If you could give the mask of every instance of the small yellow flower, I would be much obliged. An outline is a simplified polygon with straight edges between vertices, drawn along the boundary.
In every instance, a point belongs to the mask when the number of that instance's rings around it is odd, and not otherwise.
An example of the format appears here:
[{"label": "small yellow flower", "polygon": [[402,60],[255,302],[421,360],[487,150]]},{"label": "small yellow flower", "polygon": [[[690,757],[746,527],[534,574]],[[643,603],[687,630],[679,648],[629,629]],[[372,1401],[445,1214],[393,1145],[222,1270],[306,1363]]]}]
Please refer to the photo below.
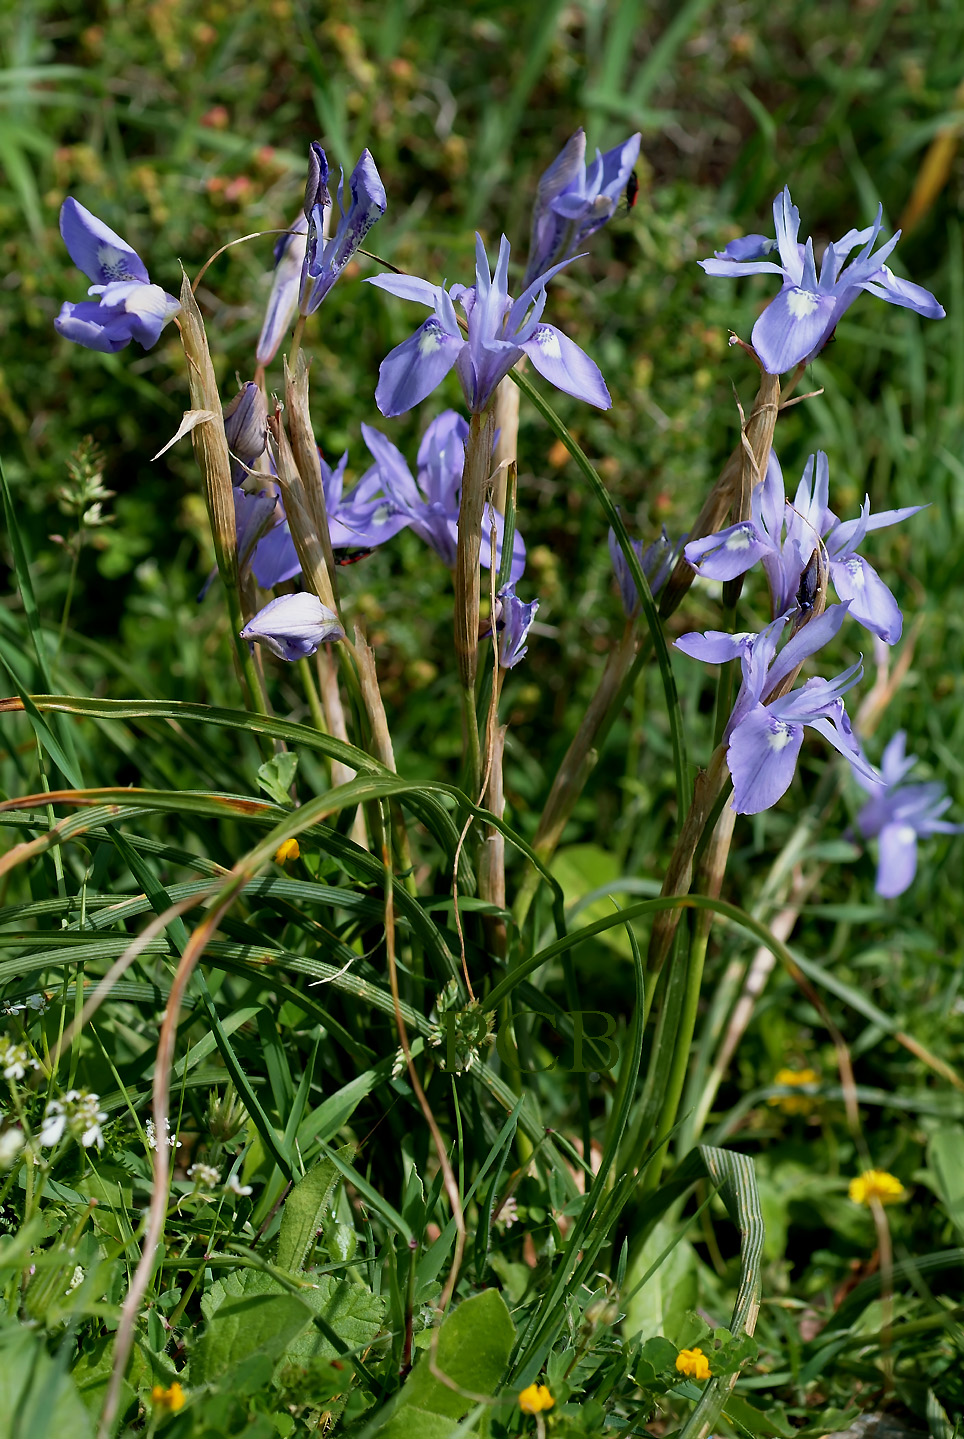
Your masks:
[{"label": "small yellow flower", "polygon": [[[783,1068],[778,1071],[774,1079],[775,1084],[790,1087],[814,1085],[819,1084],[819,1076],[816,1071],[810,1068],[798,1070]],[[815,1105],[812,1097],[801,1095],[789,1095],[787,1096],[771,1096],[767,1102],[772,1106],[779,1106],[783,1112],[792,1115],[798,1115],[810,1112]]]},{"label": "small yellow flower", "polygon": [[683,1375],[701,1380],[710,1378],[711,1372],[707,1358],[699,1347],[691,1349],[685,1349],[680,1352],[676,1360],[676,1369]]},{"label": "small yellow flower", "polygon": [[168,1389],[156,1384],[151,1391],[151,1400],[156,1407],[175,1413],[182,1409],[186,1401],[186,1397],[180,1383],[175,1381]]},{"label": "small yellow flower", "polygon": [[867,1170],[849,1183],[849,1197],[855,1203],[869,1205],[876,1199],[882,1206],[898,1202],[905,1197],[906,1191],[899,1179],[885,1171]]},{"label": "small yellow flower", "polygon": [[293,838],[289,838],[282,843],[277,850],[274,856],[275,861],[279,864],[283,864],[297,860],[300,854],[300,849],[297,839]]},{"label": "small yellow flower", "polygon": [[547,1386],[532,1383],[519,1394],[518,1402],[523,1413],[535,1415],[553,1407],[555,1402]]}]

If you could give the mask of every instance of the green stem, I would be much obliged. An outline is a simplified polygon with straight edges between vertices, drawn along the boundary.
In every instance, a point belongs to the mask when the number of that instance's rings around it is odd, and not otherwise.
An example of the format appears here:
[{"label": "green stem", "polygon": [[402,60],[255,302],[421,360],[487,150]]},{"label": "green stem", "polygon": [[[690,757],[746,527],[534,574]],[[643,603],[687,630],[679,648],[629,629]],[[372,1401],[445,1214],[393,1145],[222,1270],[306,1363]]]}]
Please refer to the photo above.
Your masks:
[{"label": "green stem", "polygon": [[71,566],[58,637],[55,662],[59,659],[69,618],[83,540],[83,527],[81,526],[78,530]]}]

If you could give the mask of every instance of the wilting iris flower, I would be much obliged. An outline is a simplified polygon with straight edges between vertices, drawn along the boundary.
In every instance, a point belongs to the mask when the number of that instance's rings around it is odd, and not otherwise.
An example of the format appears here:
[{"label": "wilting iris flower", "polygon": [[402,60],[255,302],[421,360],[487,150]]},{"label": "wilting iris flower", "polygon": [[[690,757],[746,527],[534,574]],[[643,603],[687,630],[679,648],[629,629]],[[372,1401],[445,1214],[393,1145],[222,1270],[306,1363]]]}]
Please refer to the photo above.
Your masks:
[{"label": "wilting iris flower", "polygon": [[275,269],[266,312],[256,351],[257,363],[265,368],[272,361],[297,312],[306,248],[309,220],[301,214],[286,235],[281,236],[274,248]]},{"label": "wilting iris flower", "polygon": [[744,679],[723,737],[728,742],[727,761],[734,788],[733,806],[738,813],[754,814],[769,808],[779,800],[792,782],[806,724],[817,730],[848,760],[855,773],[874,786],[877,774],[864,757],[850,724],[841,696],[863,675],[860,660],[832,680],[815,678],[780,698],[764,702],[777,685],[838,632],[850,603],[833,606],[801,628],[776,655],[777,645],[788,616],[779,617],[758,635],[732,635],[720,632],[691,633],[676,640],[676,647],[691,656],[714,664],[740,658]]},{"label": "wilting iris flower", "polygon": [[[301,565],[285,514],[283,500],[279,497],[277,501],[278,521],[259,542],[252,561],[252,569],[261,588],[271,588],[300,574]],[[363,536],[356,525],[364,518],[346,510],[342,503],[343,479],[348,457],[346,450],[334,469],[319,455],[330,537],[333,549],[345,548],[372,547],[367,528]],[[347,523],[340,517],[347,513]]]},{"label": "wilting iris flower", "polygon": [[540,604],[538,600],[528,603],[522,601],[515,595],[515,583],[510,583],[496,594],[495,625],[498,638],[499,664],[502,669],[511,669],[523,659],[527,652],[527,635]]},{"label": "wilting iris flower", "polygon": [[855,775],[863,787],[871,791],[871,797],[858,814],[857,823],[865,838],[879,838],[878,867],[875,885],[876,892],[883,897],[896,897],[908,888],[915,875],[917,863],[917,840],[935,833],[964,833],[964,825],[952,823],[941,818],[952,802],[942,783],[936,781],[904,785],[904,778],[916,762],[916,757],[905,755],[906,733],[900,730],[887,745],[882,756],[880,775],[882,785],[869,785],[861,775]]},{"label": "wilting iris flower", "polygon": [[[349,504],[340,516],[364,537],[356,542],[368,545],[382,541],[408,524],[439,555],[448,568],[454,568],[456,560],[458,525],[465,443],[470,427],[456,411],[444,411],[428,427],[419,447],[415,480],[400,451],[382,433],[363,423],[362,435],[376,462],[351,493]],[[491,557],[491,528],[496,530],[496,564],[500,565],[504,527],[503,516],[489,503],[483,513],[480,561],[487,568]],[[514,534],[510,579],[514,582],[520,578],[525,568],[525,545],[517,529]]]},{"label": "wilting iris flower", "polygon": [[539,180],[533,215],[528,263],[523,285],[527,285],[559,261],[572,257],[590,235],[607,223],[615,212],[638,157],[641,135],[637,133],[618,146],[602,154],[597,148],[595,160],[587,167],[585,161],[586,141],[584,132],[580,127]]},{"label": "wilting iris flower", "polygon": [[[901,236],[899,231],[873,253],[882,225],[882,205],[872,227],[848,231],[840,240],[828,245],[823,255],[818,280],[812,238],[802,244],[798,242],[799,214],[786,187],[773,203],[776,242],[754,234],[733,242],[713,258],[699,262],[708,275],[732,277],[760,273],[772,273],[783,276],[783,289],[756,321],[751,341],[767,373],[780,374],[816,356],[829,339],[842,315],[864,290],[894,304],[911,309],[928,318],[944,318],[945,311],[927,289],[896,277],[884,262]],[[847,258],[857,245],[863,248],[848,265]],[[764,257],[777,249],[780,264]]]},{"label": "wilting iris flower", "polygon": [[[643,551],[642,540],[629,540],[639,559],[644,574],[649,582],[651,593],[655,597],[667,579],[676,561],[683,542],[672,543],[664,527],[659,538]],[[614,530],[610,529],[608,538],[610,555],[616,579],[620,589],[624,610],[628,619],[638,610],[640,601],[634,580]]]},{"label": "wilting iris flower", "polygon": [[241,485],[267,447],[267,407],[262,390],[254,381],[245,382],[234,398],[223,408],[225,434],[232,459],[232,484]]},{"label": "wilting iris flower", "polygon": [[345,636],[336,615],[312,593],[302,592],[297,594],[282,596],[271,601],[240,631],[242,639],[263,644],[280,659],[293,661],[311,656],[322,643],[339,640]]},{"label": "wilting iris flower", "polygon": [[144,262],[126,242],[72,197],[67,198],[60,209],[60,230],[71,259],[93,282],[87,292],[99,298],[77,303],[65,302],[54,322],[55,329],[66,338],[85,347],[105,353],[117,352],[135,339],[146,349],[153,347],[163,328],[181,307],[178,300],[150,281]]},{"label": "wilting iris flower", "polygon": [[828,507],[829,471],[827,456],[822,451],[809,457],[792,504],[787,503],[781,466],[771,450],[765,480],[752,491],[750,519],[684,546],[685,558],[706,577],[727,581],[746,572],[760,559],[770,586],[774,619],[795,607],[803,573],[818,546],[829,565],[830,577],[840,599],[850,601],[850,615],[889,644],[897,643],[902,630],[902,614],[892,593],[871,565],[857,551],[867,532],[884,528],[916,514],[924,506],[910,506],[871,515],[869,497],[865,498],[859,517],[842,523]]},{"label": "wilting iris flower", "polygon": [[[375,398],[381,413],[389,418],[404,413],[424,399],[455,366],[470,412],[479,414],[486,409],[498,385],[523,355],[528,355],[535,369],[561,390],[602,408],[610,408],[611,400],[602,375],[593,361],[574,343],[553,326],[541,324],[548,282],[568,261],[550,268],[525,288],[515,302],[508,294],[507,281],[510,245],[503,235],[494,277],[491,273],[481,237],[476,235],[476,284],[471,287],[453,285],[450,291],[415,277],[388,275],[372,277],[367,281],[394,295],[428,306],[435,313],[408,339],[394,349],[381,364]],[[460,303],[468,322],[468,339],[460,331],[453,301]]]},{"label": "wilting iris flower", "polygon": [[328,169],[323,149],[317,143],[311,147],[314,162],[318,151],[324,164],[319,194],[310,208],[306,197],[308,220],[307,243],[301,283],[300,312],[306,315],[313,313],[319,306],[372,227],[384,214],[387,206],[386,193],[370,152],[364,149],[349,179],[351,202],[347,209],[344,200],[344,175],[342,171],[338,192],[338,202],[341,215],[335,236],[325,241],[325,217],[331,211],[326,186]]}]

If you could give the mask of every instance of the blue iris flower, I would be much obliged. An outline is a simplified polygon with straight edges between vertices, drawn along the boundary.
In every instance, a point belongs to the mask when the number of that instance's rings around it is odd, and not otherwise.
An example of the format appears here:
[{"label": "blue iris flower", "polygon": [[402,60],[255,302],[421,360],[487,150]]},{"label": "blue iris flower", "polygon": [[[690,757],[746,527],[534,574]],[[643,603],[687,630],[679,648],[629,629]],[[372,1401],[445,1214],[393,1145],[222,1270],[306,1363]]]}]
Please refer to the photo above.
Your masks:
[{"label": "blue iris flower", "polygon": [[[894,275],[885,262],[898,242],[900,230],[874,252],[882,224],[882,205],[872,226],[859,230],[851,230],[824,250],[818,279],[812,239],[799,243],[799,210],[792,204],[788,188],[784,188],[773,204],[776,242],[754,234],[732,242],[714,258],[698,262],[708,275],[732,277],[769,272],[783,277],[782,291],[757,319],[751,341],[767,373],[781,374],[815,357],[828,341],[843,314],[864,290],[898,306],[909,308],[928,318],[944,318],[945,311],[928,290]],[[778,249],[780,264],[764,257],[774,249]],[[856,257],[847,264],[852,249],[862,246]]]},{"label": "blue iris flower", "polygon": [[[388,275],[373,277],[367,281],[394,295],[428,306],[435,313],[408,339],[394,349],[382,363],[374,399],[385,417],[401,415],[426,398],[455,366],[470,412],[479,414],[486,409],[498,385],[523,355],[528,355],[535,369],[560,389],[601,408],[610,408],[611,400],[602,375],[593,361],[573,342],[554,327],[541,323],[548,282],[568,261],[555,265],[529,284],[515,302],[509,295],[507,283],[510,247],[504,235],[493,276],[481,237],[476,235],[476,283],[472,288],[454,284],[449,291],[417,277]],[[468,339],[461,333],[453,302],[459,303],[467,319]]]},{"label": "blue iris flower", "polygon": [[961,833],[964,827],[941,818],[952,802],[940,781],[905,784],[904,779],[916,762],[916,756],[906,756],[906,733],[900,730],[886,746],[881,759],[880,785],[870,785],[858,774],[857,779],[872,795],[857,816],[857,823],[864,837],[878,839],[878,866],[875,887],[878,894],[886,898],[896,897],[909,887],[917,870],[917,840],[938,833]]},{"label": "blue iris flower", "polygon": [[572,257],[592,234],[608,222],[615,212],[637,160],[641,138],[639,132],[604,154],[597,149],[595,160],[586,166],[586,137],[580,127],[540,178],[533,213],[528,264],[523,284],[527,286],[557,262]]},{"label": "blue iris flower", "polygon": [[93,282],[87,292],[99,298],[77,303],[65,302],[54,322],[55,329],[66,338],[85,347],[108,354],[121,350],[135,338],[146,350],[154,346],[163,328],[181,307],[178,300],[150,281],[144,262],[125,241],[72,197],[67,198],[60,209],[60,230],[73,263]]},{"label": "blue iris flower", "polygon": [[881,781],[864,756],[846,713],[842,696],[862,677],[860,660],[830,681],[816,677],[788,694],[766,700],[786,678],[839,631],[850,602],[833,606],[798,630],[777,655],[778,642],[790,616],[780,616],[758,635],[713,632],[686,634],[676,641],[676,648],[693,657],[717,664],[739,658],[744,679],[724,734],[727,745],[727,763],[733,783],[733,806],[738,813],[755,814],[773,806],[790,787],[802,743],[804,726],[813,727],[848,760],[855,774],[871,788]]},{"label": "blue iris flower", "polygon": [[[311,314],[318,308],[372,227],[384,214],[387,207],[386,193],[370,152],[364,149],[349,179],[350,203],[347,207],[344,198],[344,175],[342,171],[338,192],[338,202],[341,215],[335,236],[325,240],[325,223],[330,214],[330,203],[326,186],[328,170],[324,152],[316,142],[312,147],[312,164],[306,196],[306,212],[308,219],[307,241],[301,281],[300,309],[302,314]],[[313,202],[310,193],[313,187],[315,191]]]}]

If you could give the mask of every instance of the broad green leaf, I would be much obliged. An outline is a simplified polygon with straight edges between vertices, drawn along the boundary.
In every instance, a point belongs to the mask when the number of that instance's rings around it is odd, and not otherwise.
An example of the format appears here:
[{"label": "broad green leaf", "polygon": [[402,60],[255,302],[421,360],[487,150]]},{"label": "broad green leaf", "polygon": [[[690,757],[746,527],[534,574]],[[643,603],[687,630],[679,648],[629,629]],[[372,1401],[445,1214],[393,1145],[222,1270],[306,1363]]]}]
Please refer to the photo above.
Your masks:
[{"label": "broad green leaf", "polygon": [[[515,1339],[515,1328],[504,1300],[497,1290],[489,1289],[464,1300],[442,1322],[437,1346],[436,1367],[465,1392],[463,1396],[434,1377],[431,1371],[429,1353],[423,1352],[402,1390],[399,1405],[458,1419],[472,1407],[474,1395],[492,1396],[500,1381]],[[407,1433],[418,1432],[410,1426]]]},{"label": "broad green leaf", "polygon": [[0,1330],[0,1430],[6,1439],[60,1439],[67,1433],[74,1439],[92,1439],[93,1427],[90,1416],[70,1376],[47,1352],[40,1334],[15,1324],[5,1324]]},{"label": "broad green leaf", "polygon": [[413,1439],[413,1435],[420,1439],[454,1439],[459,1432],[460,1426],[457,1420],[429,1410],[404,1404],[388,1421],[385,1426],[377,1430],[378,1439]]},{"label": "broad green leaf", "polygon": [[958,1230],[964,1233],[964,1146],[962,1142],[962,1130],[960,1126],[948,1127],[940,1129],[930,1137],[927,1149],[927,1161],[946,1212]]},{"label": "broad green leaf", "polygon": [[340,1351],[319,1326],[313,1323],[286,1346],[283,1357],[288,1361],[295,1362],[310,1358],[334,1359],[346,1351],[361,1355],[372,1344],[382,1325],[386,1301],[371,1293],[364,1285],[330,1275],[318,1275],[310,1287],[300,1292],[312,1313],[323,1319],[327,1328],[336,1335],[344,1347]]},{"label": "broad green leaf", "polygon": [[[650,1341],[663,1335],[680,1349],[686,1317],[699,1301],[699,1261],[692,1245],[681,1236],[644,1286],[626,1303],[625,1333]],[[654,1228],[641,1246],[631,1253],[626,1278],[626,1288],[630,1292],[673,1240],[675,1229],[668,1221],[661,1221]]]},{"label": "broad green leaf", "polygon": [[209,1383],[229,1370],[259,1354],[275,1360],[311,1322],[311,1311],[307,1303],[287,1292],[269,1275],[257,1269],[245,1268],[213,1282],[200,1302],[207,1324],[192,1360],[192,1382]]},{"label": "broad green leaf", "polygon": [[290,790],[295,778],[298,766],[298,755],[290,751],[285,751],[275,755],[260,766],[257,772],[260,786],[270,798],[280,805],[289,805],[291,801]]}]

